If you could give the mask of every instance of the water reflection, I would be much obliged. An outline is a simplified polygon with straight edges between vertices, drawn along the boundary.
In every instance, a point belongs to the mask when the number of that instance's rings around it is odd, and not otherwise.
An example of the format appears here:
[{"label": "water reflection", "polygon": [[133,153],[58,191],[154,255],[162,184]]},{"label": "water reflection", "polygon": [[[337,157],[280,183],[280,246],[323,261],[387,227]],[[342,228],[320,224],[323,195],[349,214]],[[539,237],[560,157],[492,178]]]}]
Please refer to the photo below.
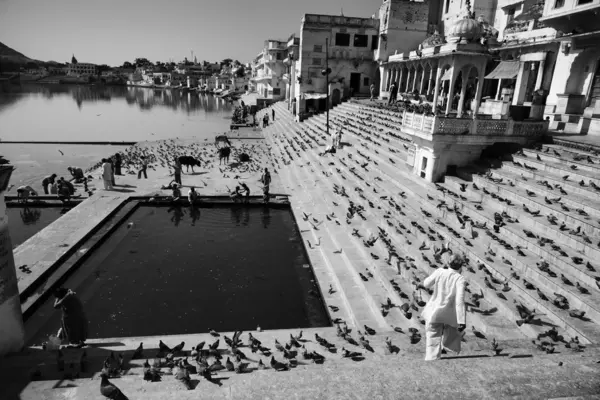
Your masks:
[{"label": "water reflection", "polygon": [[264,229],[268,229],[269,226],[271,222],[271,217],[270,208],[265,206],[262,210],[261,214],[261,218],[262,224]]},{"label": "water reflection", "polygon": [[22,221],[24,225],[32,225],[36,224],[39,220],[41,216],[41,212],[40,208],[32,209],[25,207],[20,212],[20,216]]},{"label": "water reflection", "polygon": [[172,212],[171,221],[175,227],[178,227],[185,214],[184,209],[180,206],[173,206],[168,209],[168,213],[171,214]]},{"label": "water reflection", "polygon": [[192,220],[191,225],[191,226],[195,226],[196,222],[198,221],[201,215],[199,207],[195,206],[191,205],[193,206],[190,206],[190,216]]},{"label": "water reflection", "polygon": [[184,92],[180,90],[163,90],[135,87],[98,85],[25,84],[15,88],[11,92],[0,97],[0,112],[19,101],[27,99],[23,94],[36,95],[49,100],[58,97],[70,96],[80,110],[85,102],[110,102],[114,99],[123,99],[131,106],[137,105],[140,110],[148,111],[155,107],[164,107],[188,113],[200,110],[211,112],[213,111],[226,112],[233,110],[233,105],[217,97],[193,92]]}]

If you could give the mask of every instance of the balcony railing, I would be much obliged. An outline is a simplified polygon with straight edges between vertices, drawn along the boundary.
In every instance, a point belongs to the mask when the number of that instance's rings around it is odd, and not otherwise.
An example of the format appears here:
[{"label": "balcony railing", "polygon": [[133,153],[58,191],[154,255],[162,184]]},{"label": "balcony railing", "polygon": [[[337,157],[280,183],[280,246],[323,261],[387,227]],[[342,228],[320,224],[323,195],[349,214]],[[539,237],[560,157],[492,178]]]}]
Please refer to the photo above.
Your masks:
[{"label": "balcony railing", "polygon": [[485,136],[517,136],[524,137],[541,136],[547,131],[547,122],[543,121],[525,121],[503,120],[460,118],[440,116],[428,116],[411,112],[403,111],[402,127],[409,128],[430,135],[462,135]]}]

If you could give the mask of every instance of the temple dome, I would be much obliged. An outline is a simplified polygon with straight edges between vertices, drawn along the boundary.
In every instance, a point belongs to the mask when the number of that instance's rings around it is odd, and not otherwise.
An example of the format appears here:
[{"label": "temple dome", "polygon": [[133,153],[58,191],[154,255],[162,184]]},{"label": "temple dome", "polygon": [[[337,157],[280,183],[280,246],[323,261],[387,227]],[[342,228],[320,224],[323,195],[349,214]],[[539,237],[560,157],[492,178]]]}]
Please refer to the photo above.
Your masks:
[{"label": "temple dome", "polygon": [[471,17],[471,15],[468,15],[463,18],[456,21],[450,28],[446,37],[449,43],[456,43],[460,41],[465,41],[469,42],[479,40],[482,35],[482,28],[480,23]]}]

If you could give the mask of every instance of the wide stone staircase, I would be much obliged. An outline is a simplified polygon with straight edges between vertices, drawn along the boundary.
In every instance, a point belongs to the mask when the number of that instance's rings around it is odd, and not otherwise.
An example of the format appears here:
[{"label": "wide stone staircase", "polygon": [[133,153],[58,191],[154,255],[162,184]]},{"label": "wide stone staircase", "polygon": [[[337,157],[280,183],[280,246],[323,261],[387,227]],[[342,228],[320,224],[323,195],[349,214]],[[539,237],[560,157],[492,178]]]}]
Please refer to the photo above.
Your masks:
[{"label": "wide stone staircase", "polygon": [[[459,170],[459,177],[447,177],[444,183],[430,184],[412,174],[405,161],[412,145],[411,138],[400,131],[401,121],[398,114],[362,104],[343,103],[330,111],[330,133],[343,128],[343,148],[334,155],[319,155],[330,141],[326,134],[325,114],[296,124],[281,103],[274,105],[278,118],[265,132],[276,158],[282,160],[299,226],[308,236],[313,248],[306,249],[327,260],[338,279],[353,321],[358,326],[365,324],[383,329],[423,327],[417,317],[429,295],[413,291],[414,284],[442,266],[446,256],[436,258],[435,251],[448,244],[454,253],[464,253],[470,261],[465,273],[469,285],[468,312],[468,335],[475,331],[486,336],[505,340],[534,339],[554,326],[566,340],[576,337],[584,344],[598,343],[600,338],[600,264],[597,257],[600,253],[600,202],[592,182],[600,187],[600,161],[596,155],[546,146],[540,151],[526,149],[512,156],[514,161],[502,161],[499,168],[476,166]],[[409,304],[413,317],[409,320],[398,307],[382,312],[381,306],[388,297],[394,305]],[[521,305],[540,314],[520,325],[524,316]],[[592,160],[566,161],[576,155]],[[310,216],[307,221],[298,217],[298,211]],[[349,208],[363,207],[361,213],[352,213]],[[379,239],[370,247],[369,237]],[[324,223],[316,227],[312,217]]]}]

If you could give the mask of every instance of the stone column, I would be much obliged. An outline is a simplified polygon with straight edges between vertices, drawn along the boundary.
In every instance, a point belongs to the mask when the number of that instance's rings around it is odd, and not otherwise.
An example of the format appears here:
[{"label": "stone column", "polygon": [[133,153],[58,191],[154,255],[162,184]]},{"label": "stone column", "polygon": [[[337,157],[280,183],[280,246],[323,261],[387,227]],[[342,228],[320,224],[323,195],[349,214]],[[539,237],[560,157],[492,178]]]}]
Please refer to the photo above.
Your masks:
[{"label": "stone column", "polygon": [[434,89],[433,108],[434,114],[437,114],[436,109],[437,111],[437,104],[439,100],[440,86],[440,81],[442,69],[438,67],[436,69],[436,73]]},{"label": "stone column", "polygon": [[397,76],[397,85],[398,93],[402,93],[402,82],[404,74],[404,68],[402,67],[399,71],[399,76]]},{"label": "stone column", "polygon": [[502,79],[499,79],[498,86],[495,98],[495,100],[499,100],[501,93],[501,89]]},{"label": "stone column", "polygon": [[517,105],[523,100],[525,93],[526,85],[529,71],[525,68],[526,62],[520,62],[520,65],[513,96],[512,105]]},{"label": "stone column", "polygon": [[473,111],[473,119],[477,119],[476,118],[481,101],[483,87],[484,81],[484,71],[483,69],[479,71],[478,80],[475,97],[475,103]]},{"label": "stone column", "polygon": [[380,87],[379,91],[380,95],[385,91],[386,91],[388,79],[389,79],[389,74],[387,69],[383,66],[381,66],[380,69],[380,77],[381,75]]},{"label": "stone column", "polygon": [[418,69],[416,68],[415,68],[413,80],[411,90],[411,92],[414,92],[416,89],[416,87],[419,75],[418,73]]},{"label": "stone column", "polygon": [[414,78],[413,79],[414,72],[413,74],[412,69],[408,68],[407,78],[405,91],[407,92],[410,90],[411,82]]},{"label": "stone column", "polygon": [[534,89],[534,91],[536,91],[540,89],[542,85],[544,71],[545,61],[544,60],[540,61],[539,60],[538,68],[538,72]]},{"label": "stone column", "polygon": [[446,112],[444,114],[449,115],[452,109],[452,105],[454,94],[454,87],[456,79],[458,76],[458,72],[457,70],[453,65],[452,70],[451,78],[449,82],[448,99],[446,107]]},{"label": "stone column", "polygon": [[432,66],[430,69],[429,79],[428,82],[427,91],[426,95],[429,96],[431,93],[432,88],[435,86],[434,83],[434,69]]},{"label": "stone column", "polygon": [[[467,79],[463,79],[462,82],[460,96],[457,108],[457,116],[462,117],[464,105],[464,103],[466,95]],[[463,72],[463,78],[465,74]]]},{"label": "stone column", "polygon": [[425,94],[423,92],[424,88],[425,78],[425,69],[423,69],[421,73],[421,77],[419,90],[419,94],[421,95]]},{"label": "stone column", "polygon": [[13,166],[0,166],[0,322],[0,357],[9,353],[18,352],[23,348],[25,334],[18,288],[15,263],[14,261],[11,240],[8,228],[8,220],[4,198],[4,193],[8,185]]}]

